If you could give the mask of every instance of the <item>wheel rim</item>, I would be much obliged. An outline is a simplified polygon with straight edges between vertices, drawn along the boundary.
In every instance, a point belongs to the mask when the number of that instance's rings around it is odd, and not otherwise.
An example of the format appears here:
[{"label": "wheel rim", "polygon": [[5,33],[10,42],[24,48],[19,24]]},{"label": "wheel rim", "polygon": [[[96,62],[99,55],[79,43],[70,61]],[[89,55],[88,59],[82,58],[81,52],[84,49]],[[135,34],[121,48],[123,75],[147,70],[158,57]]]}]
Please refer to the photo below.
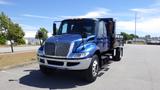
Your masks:
[{"label": "wheel rim", "polygon": [[98,64],[97,60],[94,60],[92,67],[92,73],[93,77],[96,77],[98,73]]}]

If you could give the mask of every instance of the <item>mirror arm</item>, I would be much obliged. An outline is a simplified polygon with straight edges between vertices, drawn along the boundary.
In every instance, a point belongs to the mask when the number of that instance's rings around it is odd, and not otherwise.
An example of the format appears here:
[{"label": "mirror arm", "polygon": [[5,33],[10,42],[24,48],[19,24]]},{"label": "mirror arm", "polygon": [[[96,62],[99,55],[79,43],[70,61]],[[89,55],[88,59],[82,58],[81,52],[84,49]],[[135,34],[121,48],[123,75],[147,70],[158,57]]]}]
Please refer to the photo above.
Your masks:
[{"label": "mirror arm", "polygon": [[53,23],[53,35],[56,35],[56,23]]}]

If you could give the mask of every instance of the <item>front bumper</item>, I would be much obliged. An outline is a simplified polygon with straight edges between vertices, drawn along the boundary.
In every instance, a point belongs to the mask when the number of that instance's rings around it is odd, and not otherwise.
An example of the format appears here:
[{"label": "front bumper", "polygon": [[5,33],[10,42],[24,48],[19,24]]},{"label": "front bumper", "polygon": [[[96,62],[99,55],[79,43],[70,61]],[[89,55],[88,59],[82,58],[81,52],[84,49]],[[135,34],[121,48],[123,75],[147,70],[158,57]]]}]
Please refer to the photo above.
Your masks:
[{"label": "front bumper", "polygon": [[42,65],[50,67],[59,69],[74,70],[84,70],[89,68],[92,58],[80,59],[75,60],[61,59],[56,58],[48,57],[37,56],[38,61],[40,65]]}]

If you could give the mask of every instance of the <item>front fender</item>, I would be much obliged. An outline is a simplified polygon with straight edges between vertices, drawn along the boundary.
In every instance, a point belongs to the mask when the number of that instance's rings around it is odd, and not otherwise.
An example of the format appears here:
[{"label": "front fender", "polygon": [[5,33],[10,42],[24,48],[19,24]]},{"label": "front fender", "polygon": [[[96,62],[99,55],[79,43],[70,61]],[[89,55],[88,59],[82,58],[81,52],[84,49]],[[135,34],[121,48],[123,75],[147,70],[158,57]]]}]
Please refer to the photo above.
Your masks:
[{"label": "front fender", "polygon": [[100,49],[101,48],[97,47],[98,46],[94,43],[89,43],[84,45],[83,45],[78,48],[77,47],[77,51],[78,53],[89,52],[88,58],[89,57],[90,57],[94,55],[96,51]]}]

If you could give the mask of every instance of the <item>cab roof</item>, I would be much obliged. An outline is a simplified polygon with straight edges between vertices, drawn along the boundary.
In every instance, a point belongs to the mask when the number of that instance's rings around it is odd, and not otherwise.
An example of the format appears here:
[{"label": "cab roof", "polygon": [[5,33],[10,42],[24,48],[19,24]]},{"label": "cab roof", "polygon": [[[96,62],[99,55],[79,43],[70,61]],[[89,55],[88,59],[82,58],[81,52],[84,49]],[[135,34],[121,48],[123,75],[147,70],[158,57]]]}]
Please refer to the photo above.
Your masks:
[{"label": "cab roof", "polygon": [[69,21],[67,20],[71,21],[74,20],[72,21],[76,20],[74,21],[79,20],[88,20],[101,21],[101,20],[106,21],[113,21],[113,18],[73,18],[71,19],[65,19],[62,21]]}]

